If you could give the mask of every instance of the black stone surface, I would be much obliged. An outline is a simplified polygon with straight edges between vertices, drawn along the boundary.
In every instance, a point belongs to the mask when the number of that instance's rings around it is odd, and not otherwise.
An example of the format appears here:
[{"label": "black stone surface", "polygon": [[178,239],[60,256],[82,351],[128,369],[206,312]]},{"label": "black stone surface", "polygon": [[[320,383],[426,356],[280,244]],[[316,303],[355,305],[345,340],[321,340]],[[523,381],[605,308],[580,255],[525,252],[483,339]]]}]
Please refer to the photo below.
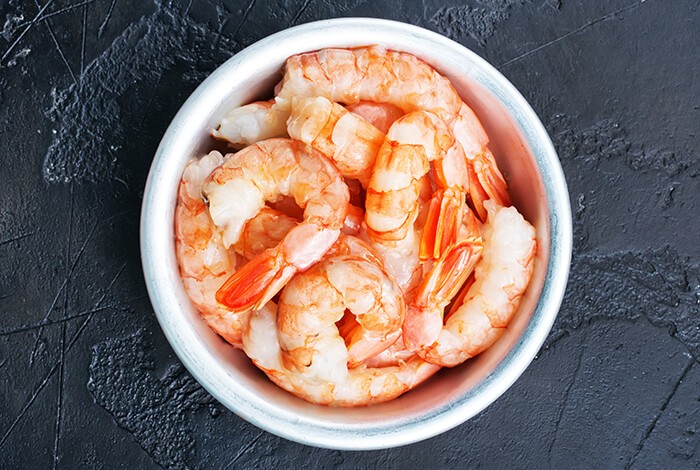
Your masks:
[{"label": "black stone surface", "polygon": [[[0,437],[0,468],[155,468],[299,468],[456,468],[460,467],[583,468],[700,468],[700,162],[700,6],[696,0],[604,0],[580,2],[565,0],[382,1],[280,0],[268,1],[200,0],[0,0]],[[505,395],[474,419],[439,437],[403,448],[363,453],[312,449],[277,438],[239,419],[216,402],[183,369],[159,329],[145,291],[139,260],[138,215],[146,174],[160,137],[178,108],[200,81],[232,54],[266,35],[295,24],[336,16],[375,16],[400,20],[436,30],[464,44],[498,67],[524,94],[553,135],[568,180],[575,225],[575,251],[567,295],[553,331],[537,359]]]}]

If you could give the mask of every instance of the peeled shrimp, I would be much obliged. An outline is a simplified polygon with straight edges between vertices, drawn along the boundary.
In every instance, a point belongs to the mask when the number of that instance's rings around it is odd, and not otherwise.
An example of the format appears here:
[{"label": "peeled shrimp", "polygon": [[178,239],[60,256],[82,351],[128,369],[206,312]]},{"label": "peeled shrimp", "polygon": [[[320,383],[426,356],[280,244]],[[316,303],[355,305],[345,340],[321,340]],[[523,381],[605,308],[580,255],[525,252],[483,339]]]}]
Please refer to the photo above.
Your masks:
[{"label": "peeled shrimp", "polygon": [[357,115],[373,126],[378,129],[385,135],[393,123],[404,114],[403,110],[389,103],[380,103],[369,101],[361,101],[346,107],[347,110]]},{"label": "peeled shrimp", "polygon": [[283,290],[278,306],[278,334],[286,367],[303,372],[306,377],[329,379],[326,364],[334,350],[323,346],[344,341],[335,325],[347,313],[354,316],[353,327],[347,329],[345,341],[340,351],[347,357],[348,366],[353,367],[387,348],[399,338],[405,313],[405,306],[401,290],[382,267],[381,263],[367,245],[353,237],[342,237],[332,255],[303,273],[296,275]]},{"label": "peeled shrimp", "polygon": [[205,204],[200,194],[202,182],[216,167],[223,163],[224,157],[218,152],[214,151],[200,159],[190,161],[184,170],[178,193],[178,201],[175,214],[176,253],[184,286],[193,303],[210,327],[227,341],[237,347],[241,346],[241,327],[247,320],[248,314],[236,314],[216,302],[215,293],[234,272],[238,263],[235,254],[239,254],[244,259],[251,259],[267,249],[276,246],[298,222],[275,209],[265,208],[252,219],[246,223],[241,232],[241,237],[233,247],[236,253],[226,249],[222,242],[220,233],[210,218]]},{"label": "peeled shrimp", "polygon": [[292,56],[286,62],[284,78],[278,88],[275,107],[285,110],[291,109],[293,96],[322,96],[334,102],[350,105],[364,100],[395,105],[407,113],[421,110],[430,111],[448,122],[458,114],[462,101],[449,81],[424,62],[411,54],[389,50],[376,46],[351,49],[328,49]]},{"label": "peeled shrimp", "polygon": [[233,144],[242,146],[249,145],[264,139],[287,136],[286,123],[288,113],[272,107],[273,101],[259,101],[235,108],[221,120],[217,127],[211,133],[213,137]]},{"label": "peeled shrimp", "polygon": [[412,227],[408,230],[404,238],[397,240],[388,240],[383,237],[371,237],[366,224],[364,224],[358,236],[369,243],[378,255],[389,273],[394,277],[406,296],[410,292],[417,287],[424,275],[424,270],[430,266],[430,262],[420,260],[421,238],[433,192],[429,176],[425,175],[418,181],[418,214]]},{"label": "peeled shrimp", "polygon": [[[202,180],[225,160],[219,152],[214,151],[200,159],[191,161],[186,165],[180,185],[175,219],[176,251],[184,286],[194,305],[213,330],[234,346],[240,347],[241,327],[247,320],[247,314],[235,314],[216,302],[215,293],[240,263],[233,252],[224,248],[220,234],[210,218],[205,204],[200,195]],[[298,222],[280,211],[265,207],[254,217],[245,223],[239,239],[231,248],[244,260],[249,260],[266,250],[275,247]],[[361,221],[361,213],[346,218],[347,231],[356,231]]]},{"label": "peeled shrimp", "polygon": [[384,134],[361,118],[345,109],[340,105],[320,96],[309,98],[294,98],[292,102],[291,114],[288,122],[288,132],[291,137],[310,145],[330,158],[337,166],[343,176],[359,180],[366,187],[372,172],[376,155],[384,139]]},{"label": "peeled shrimp", "polygon": [[259,309],[273,297],[296,272],[305,270],[318,261],[337,240],[347,214],[349,201],[348,189],[334,165],[317,151],[298,142],[286,139],[269,139],[245,148],[229,158],[211,173],[202,186],[202,194],[208,200],[210,217],[221,231],[224,246],[229,247],[238,241],[245,223],[254,217],[263,209],[266,201],[273,201],[283,196],[292,196],[299,207],[304,209],[304,220],[290,230],[276,247],[268,249],[254,258],[229,278],[217,292],[216,300],[234,312],[243,312],[253,308]]},{"label": "peeled shrimp", "polygon": [[[476,265],[474,274],[475,280],[461,300],[461,305],[456,306],[443,326],[442,305],[430,296],[439,297],[440,286],[445,286],[443,272],[455,272],[451,267],[443,270],[437,265],[422,287],[415,303],[409,306],[403,328],[403,339],[407,347],[429,362],[449,367],[457,365],[485,350],[501,336],[516,310],[531,278],[536,250],[535,229],[512,207],[499,207],[492,201],[485,201],[485,207],[488,212],[487,222],[482,228],[484,244],[482,256]],[[463,271],[469,271],[469,265]]]},{"label": "peeled shrimp", "polygon": [[370,238],[374,240],[402,240],[412,228],[419,211],[419,196],[422,178],[428,174],[432,163],[438,190],[434,193],[421,241],[420,259],[438,258],[443,250],[455,243],[464,206],[467,187],[467,172],[461,147],[456,142],[446,125],[435,114],[419,111],[402,116],[392,125],[378,154],[371,180],[367,190],[365,220]]},{"label": "peeled shrimp", "polygon": [[234,346],[240,347],[242,326],[247,322],[247,315],[235,315],[215,301],[215,292],[236,269],[236,258],[229,253],[222,243],[220,235],[214,226],[208,214],[206,206],[200,195],[200,189],[202,182],[211,171],[223,162],[223,156],[218,152],[212,152],[199,160],[190,161],[185,168],[178,192],[178,200],[175,215],[175,232],[176,252],[182,280],[188,295],[199,312],[213,330]]},{"label": "peeled shrimp", "polygon": [[[349,368],[360,360],[390,345],[397,310],[404,304],[401,293],[381,269],[371,253],[355,238],[342,247],[336,246],[337,252],[309,270],[294,277],[282,293],[278,316],[274,303],[270,302],[260,310],[251,313],[250,320],[244,327],[243,342],[244,351],[277,385],[312,403],[340,406],[361,406],[390,400],[413,388],[438,371],[440,367],[426,362],[414,355],[391,366],[371,368],[365,365]],[[355,312],[362,334],[352,334],[344,340],[335,324],[342,316],[346,305]],[[385,331],[377,337],[373,332]],[[277,328],[279,334],[269,334]],[[387,317],[388,310],[395,311]],[[366,253],[358,253],[358,247]]]}]

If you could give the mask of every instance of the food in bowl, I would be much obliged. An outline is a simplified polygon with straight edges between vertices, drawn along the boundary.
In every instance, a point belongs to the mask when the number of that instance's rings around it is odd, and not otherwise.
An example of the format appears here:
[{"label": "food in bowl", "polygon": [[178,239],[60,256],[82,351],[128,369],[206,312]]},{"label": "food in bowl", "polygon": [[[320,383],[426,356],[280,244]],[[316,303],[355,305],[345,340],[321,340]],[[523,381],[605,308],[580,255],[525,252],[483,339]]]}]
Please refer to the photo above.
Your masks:
[{"label": "food in bowl", "polygon": [[308,401],[325,405],[358,406],[390,400],[417,386],[443,367],[455,367],[492,345],[507,327],[531,278],[536,247],[534,228],[510,205],[506,182],[487,146],[488,138],[477,118],[446,78],[415,56],[374,46],[351,49],[329,49],[290,56],[273,101],[252,103],[233,110],[211,134],[242,150],[224,157],[217,150],[187,164],[180,185],[175,219],[176,249],[182,278],[188,295],[209,325],[228,342],[244,351],[278,386]]}]

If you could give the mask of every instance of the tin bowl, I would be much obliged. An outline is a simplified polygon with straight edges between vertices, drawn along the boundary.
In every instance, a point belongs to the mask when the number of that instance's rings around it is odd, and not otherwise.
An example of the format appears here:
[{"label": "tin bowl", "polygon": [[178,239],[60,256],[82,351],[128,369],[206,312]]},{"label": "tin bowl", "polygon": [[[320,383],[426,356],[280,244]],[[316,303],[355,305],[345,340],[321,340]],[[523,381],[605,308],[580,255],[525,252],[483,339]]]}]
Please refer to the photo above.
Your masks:
[{"label": "tin bowl", "polygon": [[[259,41],[226,61],[195,90],[173,119],[158,148],[148,176],[142,205],[140,243],[146,284],[158,320],[175,353],[201,385],[230,410],[251,423],[274,434],[304,444],[335,449],[358,450],[386,448],[413,443],[442,433],[470,419],[502,395],[529,365],[543,343],[557,315],[568,277],[572,245],[572,224],[568,192],[558,157],[547,133],[534,111],[509,81],[484,60],[466,48],[434,32],[406,24],[378,19],[351,18],[321,21],[287,29]],[[443,370],[419,387],[388,403],[358,408],[334,408],[310,404],[287,393],[270,382],[242,352],[231,347],[209,329],[190,302],[181,281],[175,254],[173,230],[177,188],[185,163],[193,156],[205,154],[213,144],[208,133],[222,116],[232,108],[269,95],[280,78],[283,64],[290,55],[331,47],[355,47],[375,44],[417,55],[449,78],[466,103],[472,107],[490,136],[490,147],[509,182],[511,197],[516,207],[536,229],[538,245],[533,278],[519,309],[504,335],[491,348],[461,366]]]}]

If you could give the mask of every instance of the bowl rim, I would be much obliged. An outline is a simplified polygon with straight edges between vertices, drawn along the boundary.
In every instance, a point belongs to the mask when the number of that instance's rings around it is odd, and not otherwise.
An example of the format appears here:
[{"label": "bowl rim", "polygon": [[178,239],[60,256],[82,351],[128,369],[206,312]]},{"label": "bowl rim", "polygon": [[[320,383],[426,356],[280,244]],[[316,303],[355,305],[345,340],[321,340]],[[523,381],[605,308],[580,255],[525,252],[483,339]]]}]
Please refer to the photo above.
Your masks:
[{"label": "bowl rim", "polygon": [[[458,43],[430,30],[397,21],[372,18],[342,18],[317,21],[289,28],[266,37],[240,51],[221,65],[193,92],[180,109],[164,134],[151,165],[144,192],[140,224],[140,245],[144,275],[148,293],[161,328],[177,356],[199,383],[221,403],[240,417],[264,430],[298,443],[339,450],[368,450],[394,447],[424,440],[456,427],[480,412],[504,393],[524,371],[535,357],[546,338],[558,313],[568,279],[572,248],[572,221],[568,189],[556,151],[546,130],[534,111],[522,95],[498,70],[475,53]],[[489,77],[489,83],[481,84],[491,92],[510,115],[530,147],[543,182],[549,215],[550,251],[542,290],[531,318],[521,335],[490,375],[455,401],[439,407],[421,418],[387,426],[375,425],[370,426],[356,425],[338,429],[310,420],[302,422],[293,415],[243,389],[237,389],[233,400],[230,393],[224,393],[226,371],[217,366],[215,371],[202,367],[201,356],[208,354],[201,343],[187,344],[176,328],[169,311],[181,307],[170,291],[172,276],[163,278],[163,273],[171,269],[162,241],[163,227],[158,227],[171,200],[157,190],[167,161],[167,150],[172,145],[178,130],[186,126],[188,117],[195,108],[203,90],[234,70],[243,57],[299,35],[332,28],[354,28],[360,30],[368,27],[377,28],[429,42],[463,56],[473,66]]]}]

